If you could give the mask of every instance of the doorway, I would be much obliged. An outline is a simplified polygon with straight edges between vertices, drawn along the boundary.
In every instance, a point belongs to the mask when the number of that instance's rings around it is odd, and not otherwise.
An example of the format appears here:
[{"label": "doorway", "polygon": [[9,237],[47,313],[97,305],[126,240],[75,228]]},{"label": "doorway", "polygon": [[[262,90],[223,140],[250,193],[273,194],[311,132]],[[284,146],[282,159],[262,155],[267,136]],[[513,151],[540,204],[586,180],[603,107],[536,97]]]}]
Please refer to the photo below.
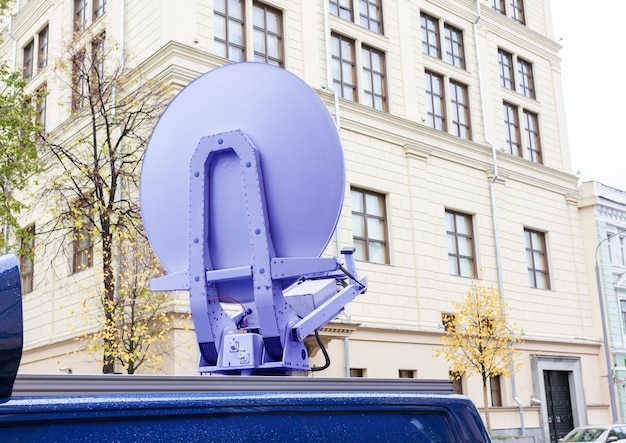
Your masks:
[{"label": "doorway", "polygon": [[570,388],[570,371],[548,370],[543,370],[544,380],[546,407],[548,419],[550,442],[555,443],[575,427],[572,408],[572,404]]}]

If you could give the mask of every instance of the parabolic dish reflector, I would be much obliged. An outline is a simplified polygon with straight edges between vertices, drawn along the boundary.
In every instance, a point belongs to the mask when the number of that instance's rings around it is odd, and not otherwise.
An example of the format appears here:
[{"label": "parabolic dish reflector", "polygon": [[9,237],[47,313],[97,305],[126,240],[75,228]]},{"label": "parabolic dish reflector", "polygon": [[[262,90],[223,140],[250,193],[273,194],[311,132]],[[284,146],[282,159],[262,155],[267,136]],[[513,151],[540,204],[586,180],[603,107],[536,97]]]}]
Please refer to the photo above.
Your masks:
[{"label": "parabolic dish reflector", "polygon": [[[142,166],[140,197],[143,222],[150,241],[160,260],[170,273],[186,271],[189,265],[190,231],[190,161],[201,138],[240,129],[258,149],[263,176],[269,232],[276,257],[315,257],[321,255],[331,238],[341,211],[345,184],[344,159],[339,136],[333,120],[326,107],[314,91],[299,78],[283,69],[256,63],[237,63],[214,69],[192,82],[176,96],[161,116],[151,136]],[[206,214],[207,242],[213,269],[250,265],[253,253],[251,249],[246,205],[238,158],[233,152],[214,159],[206,172],[210,184],[206,201],[208,210]]]}]

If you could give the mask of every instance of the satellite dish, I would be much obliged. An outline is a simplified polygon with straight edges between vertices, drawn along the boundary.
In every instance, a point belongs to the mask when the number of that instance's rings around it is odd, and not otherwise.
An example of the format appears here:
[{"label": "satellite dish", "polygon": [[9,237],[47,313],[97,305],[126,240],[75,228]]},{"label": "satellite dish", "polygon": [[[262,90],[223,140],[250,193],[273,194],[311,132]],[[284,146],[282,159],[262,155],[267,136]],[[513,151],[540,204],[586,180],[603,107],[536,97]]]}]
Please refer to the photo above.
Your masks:
[{"label": "satellite dish", "polygon": [[[150,139],[143,162],[140,197],[143,222],[150,241],[160,260],[171,274],[187,270],[189,258],[190,161],[202,137],[240,129],[254,144],[260,153],[270,237],[277,257],[304,257],[321,255],[332,236],[342,208],[345,180],[343,150],[333,119],[316,93],[300,79],[286,70],[259,63],[237,63],[215,69],[196,79],[178,94],[161,116]],[[208,197],[208,247],[214,270],[250,264],[253,252],[249,240],[249,229],[237,156],[233,152],[222,154],[212,162]],[[241,291],[249,283],[238,281],[223,284],[222,291],[226,295]]]},{"label": "satellite dish", "polygon": [[[263,64],[241,63],[215,69],[195,80],[177,95],[158,121],[147,147],[142,170],[140,196],[144,225],[154,250],[170,274],[151,281],[152,290],[188,290],[191,311],[201,356],[199,366],[201,372],[261,371],[267,373],[309,369],[304,339],[336,316],[347,303],[367,288],[367,279],[357,276],[352,248],[343,249],[344,265],[335,258],[320,257],[334,232],[342,207],[345,181],[343,153],[337,129],[326,107],[314,91],[296,76],[282,69]],[[221,303],[239,304],[240,312],[228,314]]]}]

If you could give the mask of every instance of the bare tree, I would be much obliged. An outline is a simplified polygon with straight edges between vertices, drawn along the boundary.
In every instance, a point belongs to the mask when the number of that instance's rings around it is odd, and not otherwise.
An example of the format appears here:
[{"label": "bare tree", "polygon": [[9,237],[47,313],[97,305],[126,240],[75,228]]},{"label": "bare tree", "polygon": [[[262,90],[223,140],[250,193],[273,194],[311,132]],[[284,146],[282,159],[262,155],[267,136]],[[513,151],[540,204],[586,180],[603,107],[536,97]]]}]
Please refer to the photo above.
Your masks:
[{"label": "bare tree", "polygon": [[[112,328],[117,315],[115,254],[124,247],[118,243],[126,237],[116,234],[123,232],[141,236],[137,193],[141,162],[150,132],[169,99],[167,89],[156,81],[144,79],[139,69],[131,69],[126,66],[124,55],[115,43],[107,40],[104,32],[97,34],[86,32],[75,36],[64,51],[67,55],[56,63],[55,70],[71,91],[71,101],[67,104],[72,115],[67,123],[49,135],[43,134],[43,157],[46,161],[48,186],[40,197],[54,206],[52,219],[38,230],[46,236],[48,245],[73,245],[73,268],[74,273],[97,262],[93,259],[94,250],[101,255],[101,301],[105,328]],[[105,333],[103,339],[103,373],[113,372],[117,346],[115,337]]]}]

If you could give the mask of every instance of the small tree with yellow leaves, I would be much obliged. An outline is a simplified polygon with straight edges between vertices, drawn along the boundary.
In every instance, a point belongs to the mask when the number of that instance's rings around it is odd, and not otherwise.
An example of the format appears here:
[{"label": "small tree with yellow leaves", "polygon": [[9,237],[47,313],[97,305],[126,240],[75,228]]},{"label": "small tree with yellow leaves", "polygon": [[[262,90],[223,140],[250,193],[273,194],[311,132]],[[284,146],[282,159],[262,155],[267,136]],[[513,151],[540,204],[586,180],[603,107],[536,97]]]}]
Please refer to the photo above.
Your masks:
[{"label": "small tree with yellow leaves", "polygon": [[435,350],[435,356],[443,355],[450,364],[452,373],[458,377],[466,373],[468,377],[475,373],[479,374],[482,379],[485,418],[487,429],[491,432],[489,410],[487,383],[490,378],[499,376],[510,377],[519,367],[514,358],[516,353],[514,346],[520,342],[521,333],[514,330],[514,325],[510,325],[507,318],[506,307],[499,296],[498,291],[492,286],[484,286],[482,280],[475,280],[470,287],[464,300],[454,304],[455,313],[442,315],[442,319],[447,333],[441,337],[442,347]]},{"label": "small tree with yellow leaves", "polygon": [[[125,231],[118,231],[117,236],[125,237],[116,239],[121,248],[118,252],[119,262],[117,289],[112,298],[86,291],[82,302],[83,312],[82,316],[88,320],[88,324],[100,323],[95,332],[90,332],[76,339],[86,342],[85,349],[89,354],[97,355],[103,352],[106,359],[115,362],[129,374],[133,374],[141,366],[158,370],[163,360],[163,356],[172,351],[172,342],[167,340],[168,335],[177,324],[190,316],[186,313],[176,315],[170,294],[151,292],[148,285],[152,278],[163,274],[163,270],[144,237]],[[104,322],[103,310],[109,313],[109,320]]]}]

